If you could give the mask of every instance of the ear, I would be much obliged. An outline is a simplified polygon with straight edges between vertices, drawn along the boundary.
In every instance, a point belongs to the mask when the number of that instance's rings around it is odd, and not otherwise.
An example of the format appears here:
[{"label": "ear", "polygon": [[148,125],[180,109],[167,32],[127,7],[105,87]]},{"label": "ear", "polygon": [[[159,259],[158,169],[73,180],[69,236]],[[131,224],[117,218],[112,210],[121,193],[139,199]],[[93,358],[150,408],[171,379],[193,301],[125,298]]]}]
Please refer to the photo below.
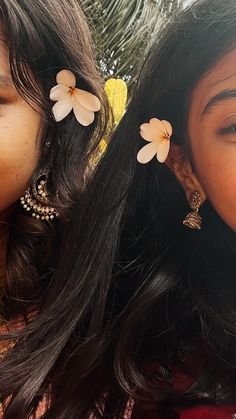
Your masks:
[{"label": "ear", "polygon": [[193,171],[193,169],[188,157],[185,152],[181,146],[177,145],[172,142],[171,145],[169,154],[167,159],[165,163],[175,176],[183,188],[185,192],[188,202],[190,201],[190,197],[193,192],[200,192],[202,204],[206,200],[206,196],[204,191],[197,177]]}]

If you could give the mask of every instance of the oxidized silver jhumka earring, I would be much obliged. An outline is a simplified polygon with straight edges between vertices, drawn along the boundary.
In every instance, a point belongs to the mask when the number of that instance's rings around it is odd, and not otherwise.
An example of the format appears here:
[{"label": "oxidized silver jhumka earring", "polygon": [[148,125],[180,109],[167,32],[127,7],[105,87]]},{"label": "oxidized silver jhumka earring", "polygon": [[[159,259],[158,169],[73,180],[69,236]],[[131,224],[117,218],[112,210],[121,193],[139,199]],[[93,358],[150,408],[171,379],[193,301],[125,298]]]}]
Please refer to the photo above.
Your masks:
[{"label": "oxidized silver jhumka earring", "polygon": [[27,189],[24,195],[20,199],[21,204],[24,209],[28,212],[35,218],[44,221],[48,221],[53,220],[57,217],[59,217],[59,212],[55,208],[50,205],[49,196],[47,189],[47,181],[48,177],[47,173],[42,173],[31,187]]},{"label": "oxidized silver jhumka earring", "polygon": [[201,230],[202,224],[202,218],[199,213],[199,210],[201,206],[201,196],[199,192],[195,192],[190,196],[190,200],[189,203],[192,210],[186,217],[183,222],[184,225],[192,229],[194,229]]}]

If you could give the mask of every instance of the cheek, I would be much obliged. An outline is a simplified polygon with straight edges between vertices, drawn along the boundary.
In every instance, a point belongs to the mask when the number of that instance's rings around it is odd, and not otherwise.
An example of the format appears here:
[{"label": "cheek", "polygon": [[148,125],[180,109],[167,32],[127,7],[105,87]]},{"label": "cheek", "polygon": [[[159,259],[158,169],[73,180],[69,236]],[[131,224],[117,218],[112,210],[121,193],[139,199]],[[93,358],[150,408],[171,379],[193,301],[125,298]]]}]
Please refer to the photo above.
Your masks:
[{"label": "cheek", "polygon": [[194,164],[194,169],[209,201],[210,201],[217,212],[229,227],[235,231],[236,231],[236,138],[235,143],[226,141],[222,139],[207,136],[203,134],[197,140],[192,142],[192,148]]},{"label": "cheek", "polygon": [[41,117],[26,104],[13,112],[9,112],[0,118],[0,177],[1,181],[0,188],[0,211],[6,210],[10,206],[17,201],[26,188],[30,178],[38,162],[40,150],[39,137],[41,122]]}]

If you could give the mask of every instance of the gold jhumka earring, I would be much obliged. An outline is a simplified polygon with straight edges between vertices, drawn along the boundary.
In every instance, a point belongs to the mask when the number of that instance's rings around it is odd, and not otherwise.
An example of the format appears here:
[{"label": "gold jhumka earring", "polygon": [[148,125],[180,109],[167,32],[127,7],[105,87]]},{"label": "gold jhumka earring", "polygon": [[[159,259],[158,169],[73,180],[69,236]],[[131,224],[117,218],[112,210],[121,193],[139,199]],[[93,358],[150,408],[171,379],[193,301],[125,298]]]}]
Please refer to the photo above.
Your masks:
[{"label": "gold jhumka earring", "polygon": [[199,210],[201,206],[201,197],[200,193],[196,191],[197,192],[192,193],[190,197],[189,203],[190,207],[192,210],[186,217],[183,222],[184,225],[192,229],[201,230],[202,224],[202,218],[199,213]]}]

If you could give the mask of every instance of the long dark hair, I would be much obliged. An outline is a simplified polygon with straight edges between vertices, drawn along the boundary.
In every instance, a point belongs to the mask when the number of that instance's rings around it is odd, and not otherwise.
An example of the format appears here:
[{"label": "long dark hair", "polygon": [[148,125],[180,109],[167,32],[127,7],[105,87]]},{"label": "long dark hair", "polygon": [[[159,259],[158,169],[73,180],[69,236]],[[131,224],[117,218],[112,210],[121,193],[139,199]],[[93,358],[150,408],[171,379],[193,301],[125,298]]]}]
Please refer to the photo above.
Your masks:
[{"label": "long dark hair", "polygon": [[[67,298],[63,290],[74,268],[69,261],[64,263],[63,248],[62,244],[67,242],[65,227],[70,217],[72,207],[79,199],[85,185],[85,174],[91,158],[95,153],[106,129],[107,107],[102,80],[94,56],[90,31],[79,1],[75,0],[4,0],[0,2],[1,42],[8,48],[11,76],[15,87],[30,105],[41,112],[43,124],[40,141],[41,155],[36,169],[28,183],[32,185],[41,173],[48,173],[48,178],[51,204],[56,207],[60,214],[59,220],[54,223],[45,223],[31,217],[17,203],[8,221],[9,233],[6,266],[6,276],[0,304],[1,322],[5,319],[14,323],[14,319],[29,321],[29,317],[37,316],[39,321],[39,313],[44,311],[44,326],[37,325],[38,333],[25,331],[26,353],[22,336],[14,350],[23,358],[18,362],[14,353],[7,363],[1,365],[2,371],[1,391],[3,396],[12,394],[12,404],[6,412],[6,417],[24,418],[32,411],[41,397],[41,389],[45,394],[48,387],[47,375],[53,365],[60,376],[63,368],[59,363],[57,368],[55,363],[73,329],[73,324],[66,326],[66,319],[71,307],[70,299],[74,291],[74,285],[68,283],[68,293]],[[56,74],[62,69],[70,69],[76,76],[77,86],[91,92],[101,98],[102,110],[90,127],[83,127],[77,122],[72,113],[60,123],[55,123],[52,117],[52,103],[49,98],[50,89],[56,84]],[[50,417],[60,417],[58,411],[63,412],[60,399]],[[51,316],[50,311],[54,304],[56,324],[46,325]],[[37,353],[43,341],[46,345],[37,362]],[[70,417],[68,404],[62,417]],[[59,262],[66,268],[64,274],[60,273]],[[57,280],[57,274],[66,275]],[[33,346],[29,342],[31,334]],[[65,341],[60,343],[63,334]],[[55,287],[57,296],[53,297]],[[59,320],[61,312],[64,318]],[[75,257],[74,249],[70,250]],[[58,384],[63,384],[60,378]],[[74,347],[70,345],[72,353]],[[32,375],[34,368],[36,375]]]},{"label": "long dark hair", "polygon": [[[36,235],[18,228],[18,253],[21,242],[26,249],[30,272],[24,275],[25,260],[17,277],[25,284],[28,279],[36,277],[38,285],[37,298],[38,315],[19,333],[17,345],[0,365],[0,388],[4,396],[12,394],[12,400],[6,411],[6,418],[23,418],[32,413],[43,394],[49,394],[50,402],[44,419],[87,418],[93,413],[97,417],[122,417],[129,398],[146,400],[165,412],[171,405],[182,406],[204,403],[222,403],[236,401],[236,337],[235,235],[221,220],[208,202],[202,207],[203,227],[201,232],[187,230],[181,222],[189,209],[183,191],[169,170],[156,162],[143,166],[137,164],[136,155],[142,144],[139,134],[139,125],[154,116],[171,121],[174,128],[174,141],[185,146],[188,138],[187,126],[188,107],[193,89],[199,79],[228,51],[236,45],[236,6],[234,0],[200,0],[163,28],[147,59],[126,114],[109,144],[107,151],[84,190],[84,186],[77,177],[78,167],[84,169],[91,143],[82,128],[72,127],[72,120],[59,137],[60,142],[54,150],[52,189],[55,182],[64,199],[65,221],[49,244],[50,254],[45,266],[41,267],[43,233]],[[28,64],[33,66],[40,62],[46,53],[45,65],[35,72],[43,83],[51,78],[43,76],[50,66],[71,66],[76,58],[75,67],[85,65],[79,74],[83,82],[94,91],[91,80],[86,79],[89,73],[78,43],[77,53],[82,55],[80,65],[75,56],[67,56],[71,46],[68,38],[58,34],[59,17],[66,13],[68,1],[31,2],[8,0],[2,10],[6,28],[11,30],[10,37],[21,44],[12,46],[15,53],[25,40],[22,54],[37,41],[39,54]],[[192,347],[196,352],[199,342],[209,357],[206,367],[186,391],[174,391],[171,386],[171,374],[167,371],[171,362],[185,370],[182,358]],[[154,380],[147,371],[149,365],[157,365]],[[52,39],[53,49],[47,52],[43,46]],[[56,2],[61,14],[53,10]],[[73,201],[68,212],[68,199]],[[74,161],[75,155],[79,155],[79,161]],[[52,50],[57,58],[54,63]],[[19,305],[22,299],[15,297]],[[70,23],[71,13],[66,18]]]}]

